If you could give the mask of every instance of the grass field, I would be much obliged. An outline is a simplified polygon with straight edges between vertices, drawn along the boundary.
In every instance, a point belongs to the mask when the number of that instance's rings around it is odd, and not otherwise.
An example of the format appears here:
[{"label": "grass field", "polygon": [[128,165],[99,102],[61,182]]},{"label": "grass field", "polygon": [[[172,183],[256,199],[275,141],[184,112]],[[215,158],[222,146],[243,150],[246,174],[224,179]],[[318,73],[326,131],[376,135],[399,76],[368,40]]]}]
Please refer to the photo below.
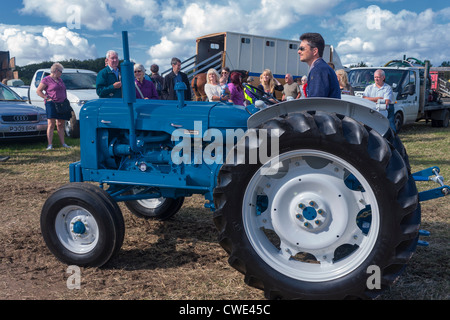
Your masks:
[{"label": "grass field", "polygon": [[[20,143],[0,143],[0,155],[9,155],[12,159],[0,164],[0,211],[0,299],[162,299],[193,300],[216,299],[263,299],[263,293],[244,284],[242,275],[230,267],[227,262],[227,255],[217,243],[217,233],[213,224],[210,211],[203,207],[203,197],[193,197],[187,200],[181,210],[172,220],[164,222],[143,220],[135,217],[121,204],[126,226],[125,240],[119,255],[103,268],[87,268],[82,270],[82,284],[80,290],[69,290],[66,285],[67,276],[66,266],[56,260],[43,243],[39,223],[40,211],[44,202],[55,189],[68,182],[68,170],[69,164],[80,159],[79,141],[70,139],[65,142],[75,147],[68,150],[59,148],[55,134],[55,150],[45,151],[46,142]],[[450,296],[449,248],[450,196],[422,203],[422,228],[431,232],[431,237],[421,239],[429,242],[429,247],[418,247],[405,272],[391,289],[379,298],[383,300],[407,299],[412,300],[448,300]],[[442,176],[450,178],[450,128],[433,128],[428,124],[421,122],[404,127],[400,135],[408,153],[413,172],[433,166],[440,167]],[[420,191],[438,187],[435,182],[421,182],[417,184]]]}]

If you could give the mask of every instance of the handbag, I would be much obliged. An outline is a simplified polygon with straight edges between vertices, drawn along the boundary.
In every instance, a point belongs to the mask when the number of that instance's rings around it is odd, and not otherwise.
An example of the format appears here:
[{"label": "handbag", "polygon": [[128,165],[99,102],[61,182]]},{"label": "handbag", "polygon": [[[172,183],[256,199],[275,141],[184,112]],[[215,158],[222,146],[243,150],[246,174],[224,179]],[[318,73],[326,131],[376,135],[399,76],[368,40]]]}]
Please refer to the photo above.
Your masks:
[{"label": "handbag", "polygon": [[141,96],[142,99],[146,99],[145,98],[142,92],[138,86],[136,82],[135,81],[135,86]]},{"label": "handbag", "polygon": [[59,114],[69,114],[71,111],[72,110],[70,105],[70,101],[66,98],[62,103],[55,103],[56,112]]}]

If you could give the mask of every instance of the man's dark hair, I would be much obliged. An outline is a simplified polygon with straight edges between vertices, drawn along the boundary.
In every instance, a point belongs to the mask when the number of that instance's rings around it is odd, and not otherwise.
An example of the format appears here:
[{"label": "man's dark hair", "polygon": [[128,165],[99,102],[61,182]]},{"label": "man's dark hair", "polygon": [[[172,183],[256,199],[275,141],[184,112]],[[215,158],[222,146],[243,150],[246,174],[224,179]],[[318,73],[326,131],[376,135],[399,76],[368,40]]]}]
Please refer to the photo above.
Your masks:
[{"label": "man's dark hair", "polygon": [[159,66],[155,64],[152,64],[150,68],[151,72],[156,73],[159,71]]},{"label": "man's dark hair", "polygon": [[318,33],[305,33],[300,36],[300,40],[302,41],[304,40],[308,42],[311,48],[317,48],[319,56],[322,58],[325,47],[325,42],[322,36]]},{"label": "man's dark hair", "polygon": [[175,57],[173,57],[171,61],[171,65],[174,65],[178,63],[181,63],[181,60]]}]

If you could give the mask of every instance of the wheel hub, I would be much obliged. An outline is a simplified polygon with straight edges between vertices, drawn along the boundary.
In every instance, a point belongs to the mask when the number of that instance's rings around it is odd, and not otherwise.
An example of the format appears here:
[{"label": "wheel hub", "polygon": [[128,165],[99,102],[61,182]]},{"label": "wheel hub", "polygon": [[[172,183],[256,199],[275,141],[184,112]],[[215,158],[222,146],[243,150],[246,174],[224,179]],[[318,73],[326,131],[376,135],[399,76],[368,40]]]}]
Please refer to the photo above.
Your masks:
[{"label": "wheel hub", "polygon": [[98,240],[99,228],[93,216],[86,210],[78,206],[71,205],[63,208],[58,214],[55,220],[55,226],[56,232],[63,246],[75,253],[86,253],[94,248]]},{"label": "wheel hub", "polygon": [[322,229],[327,226],[330,219],[326,214],[326,210],[322,209],[325,207],[324,204],[319,205],[316,201],[310,200],[306,204],[302,202],[297,205],[297,209],[294,211],[295,217],[300,223],[300,227],[308,231],[316,232]]},{"label": "wheel hub", "polygon": [[78,220],[74,221],[72,221],[71,224],[72,228],[72,232],[76,234],[81,235],[85,233],[86,231],[86,227],[85,223],[81,221],[81,219],[74,218]]}]

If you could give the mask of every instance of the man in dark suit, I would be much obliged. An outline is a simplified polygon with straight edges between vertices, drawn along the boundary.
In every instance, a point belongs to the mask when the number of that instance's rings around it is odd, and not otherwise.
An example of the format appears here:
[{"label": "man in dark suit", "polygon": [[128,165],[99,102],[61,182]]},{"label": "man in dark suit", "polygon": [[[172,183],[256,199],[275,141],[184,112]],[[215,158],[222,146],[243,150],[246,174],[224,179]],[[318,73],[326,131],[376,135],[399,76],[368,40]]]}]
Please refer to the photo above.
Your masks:
[{"label": "man in dark suit", "polygon": [[117,52],[110,50],[106,53],[106,67],[99,72],[97,76],[96,85],[96,92],[100,98],[122,98],[122,87],[120,71],[119,66],[119,60]]},{"label": "man in dark suit", "polygon": [[172,58],[171,63],[172,67],[172,71],[164,77],[164,83],[162,91],[162,98],[166,100],[177,100],[177,96],[174,87],[177,82],[183,82],[186,84],[187,90],[185,90],[185,100],[187,101],[191,100],[191,92],[188,78],[186,74],[180,71],[181,69],[181,61],[177,58]]}]

